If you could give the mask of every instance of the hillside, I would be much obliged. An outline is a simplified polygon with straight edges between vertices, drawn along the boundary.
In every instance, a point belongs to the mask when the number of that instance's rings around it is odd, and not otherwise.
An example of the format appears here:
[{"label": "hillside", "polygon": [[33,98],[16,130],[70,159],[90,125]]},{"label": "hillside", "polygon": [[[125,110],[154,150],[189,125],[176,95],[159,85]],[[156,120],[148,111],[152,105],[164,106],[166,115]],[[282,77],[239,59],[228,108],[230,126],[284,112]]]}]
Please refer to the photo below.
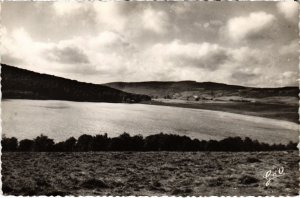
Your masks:
[{"label": "hillside", "polygon": [[77,101],[100,102],[140,102],[146,100],[150,100],[150,97],[143,95],[128,93],[108,87],[103,85],[99,85],[88,83],[80,82],[50,75],[38,73],[3,64],[1,64],[1,68],[2,88],[2,99],[29,99],[52,100],[64,100]]},{"label": "hillside", "polygon": [[175,99],[192,101],[207,100],[225,101],[248,102],[252,102],[264,100],[267,102],[281,101],[286,99],[290,100],[297,101],[298,93],[298,87],[267,88],[257,88],[223,84],[219,83],[208,82],[182,81],[157,82],[154,81],[150,82],[134,82],[130,83],[124,82],[119,82],[104,84],[110,87],[131,93],[140,94],[145,94],[150,96],[154,98]]},{"label": "hillside", "polygon": [[259,88],[247,87],[209,82],[184,81],[172,82],[153,82],[118,82],[106,84],[107,86],[131,93],[148,95],[152,97],[151,104],[169,106],[198,109],[203,109],[228,112],[239,114],[263,117],[290,121],[298,124],[298,87],[266,88]]}]

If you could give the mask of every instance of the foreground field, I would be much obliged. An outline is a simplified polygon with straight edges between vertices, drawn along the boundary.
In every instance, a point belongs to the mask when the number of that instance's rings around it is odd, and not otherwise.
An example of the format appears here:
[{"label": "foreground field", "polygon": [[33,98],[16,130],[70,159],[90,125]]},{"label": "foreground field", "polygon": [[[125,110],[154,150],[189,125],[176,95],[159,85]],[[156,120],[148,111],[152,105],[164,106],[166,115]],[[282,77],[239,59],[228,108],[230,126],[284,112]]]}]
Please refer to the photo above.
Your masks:
[{"label": "foreground field", "polygon": [[[2,172],[3,192],[7,195],[178,195],[196,195],[200,196],[219,195],[257,195],[297,195],[299,191],[299,162],[298,151],[293,152],[264,152],[242,153],[207,152],[144,152],[119,152],[55,153],[2,153]],[[267,180],[263,177],[268,170],[274,170],[280,167],[284,168],[284,175],[273,180],[268,187],[264,186]]]}]

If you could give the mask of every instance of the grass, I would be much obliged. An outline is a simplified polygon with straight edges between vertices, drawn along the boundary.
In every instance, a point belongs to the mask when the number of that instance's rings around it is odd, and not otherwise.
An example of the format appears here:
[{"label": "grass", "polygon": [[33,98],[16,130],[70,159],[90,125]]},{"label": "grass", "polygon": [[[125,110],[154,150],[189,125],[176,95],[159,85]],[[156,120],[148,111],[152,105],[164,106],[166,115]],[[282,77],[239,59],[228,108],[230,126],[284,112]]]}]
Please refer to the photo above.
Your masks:
[{"label": "grass", "polygon": [[[121,195],[151,195],[210,196],[214,195],[219,196],[251,196],[276,196],[297,195],[299,191],[299,159],[298,152],[276,151],[278,152],[249,152],[245,153],[215,152],[127,152],[121,152],[49,153],[12,152],[2,154],[2,173],[3,191],[5,195]],[[266,181],[263,177],[266,172],[280,166],[285,168],[285,175],[272,181],[269,187],[264,186]]]},{"label": "grass", "polygon": [[170,106],[186,108],[202,109],[211,110],[221,111],[233,113],[263,117],[282,120],[290,121],[298,124],[299,115],[298,117],[298,105],[280,104],[255,103],[243,102],[222,102],[200,103],[170,103],[158,101],[155,100],[150,103],[153,105],[157,105]]}]

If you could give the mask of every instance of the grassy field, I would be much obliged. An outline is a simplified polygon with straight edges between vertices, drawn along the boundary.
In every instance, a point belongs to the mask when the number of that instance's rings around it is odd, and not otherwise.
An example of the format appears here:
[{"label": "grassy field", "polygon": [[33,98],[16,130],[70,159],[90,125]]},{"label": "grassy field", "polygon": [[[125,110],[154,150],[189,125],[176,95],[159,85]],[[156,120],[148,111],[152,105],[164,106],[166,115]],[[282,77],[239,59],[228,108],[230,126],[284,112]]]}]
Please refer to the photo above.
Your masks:
[{"label": "grassy field", "polygon": [[223,102],[217,101],[209,102],[211,101],[200,103],[202,102],[195,102],[179,101],[181,100],[175,101],[171,101],[160,99],[162,100],[154,100],[150,103],[154,105],[159,105],[179,107],[188,108],[203,109],[210,110],[221,111],[240,114],[247,115],[262,117],[270,118],[274,119],[290,121],[291,122],[298,123],[299,116],[298,115],[298,105],[284,104],[276,104],[260,103],[238,102]]},{"label": "grassy field", "polygon": [[[119,152],[55,153],[2,153],[2,172],[3,192],[7,195],[178,195],[185,195],[205,196],[214,195],[218,196],[225,195],[251,195],[255,196],[288,195],[297,195],[299,191],[299,159],[297,150],[292,152],[252,152],[247,153],[203,152],[144,152]],[[271,181],[270,186],[265,186],[266,181],[263,177],[268,170],[272,170],[283,166],[286,174]]]}]

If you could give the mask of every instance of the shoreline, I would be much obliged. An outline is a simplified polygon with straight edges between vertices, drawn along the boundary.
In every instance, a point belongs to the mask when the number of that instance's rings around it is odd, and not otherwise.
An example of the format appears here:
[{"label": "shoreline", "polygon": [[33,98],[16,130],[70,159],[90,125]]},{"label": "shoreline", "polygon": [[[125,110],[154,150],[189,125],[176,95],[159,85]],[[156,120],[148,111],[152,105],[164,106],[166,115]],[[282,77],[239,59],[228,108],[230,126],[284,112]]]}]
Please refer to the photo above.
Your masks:
[{"label": "shoreline", "polygon": [[141,104],[152,105],[163,106],[176,107],[192,109],[198,109],[225,112],[243,115],[274,119],[277,120],[288,121],[294,123],[299,124],[298,117],[299,119],[298,112],[298,106],[294,105],[278,104],[252,103],[238,102],[221,102],[199,103],[170,103],[158,101],[151,101],[151,103],[139,103]]}]

